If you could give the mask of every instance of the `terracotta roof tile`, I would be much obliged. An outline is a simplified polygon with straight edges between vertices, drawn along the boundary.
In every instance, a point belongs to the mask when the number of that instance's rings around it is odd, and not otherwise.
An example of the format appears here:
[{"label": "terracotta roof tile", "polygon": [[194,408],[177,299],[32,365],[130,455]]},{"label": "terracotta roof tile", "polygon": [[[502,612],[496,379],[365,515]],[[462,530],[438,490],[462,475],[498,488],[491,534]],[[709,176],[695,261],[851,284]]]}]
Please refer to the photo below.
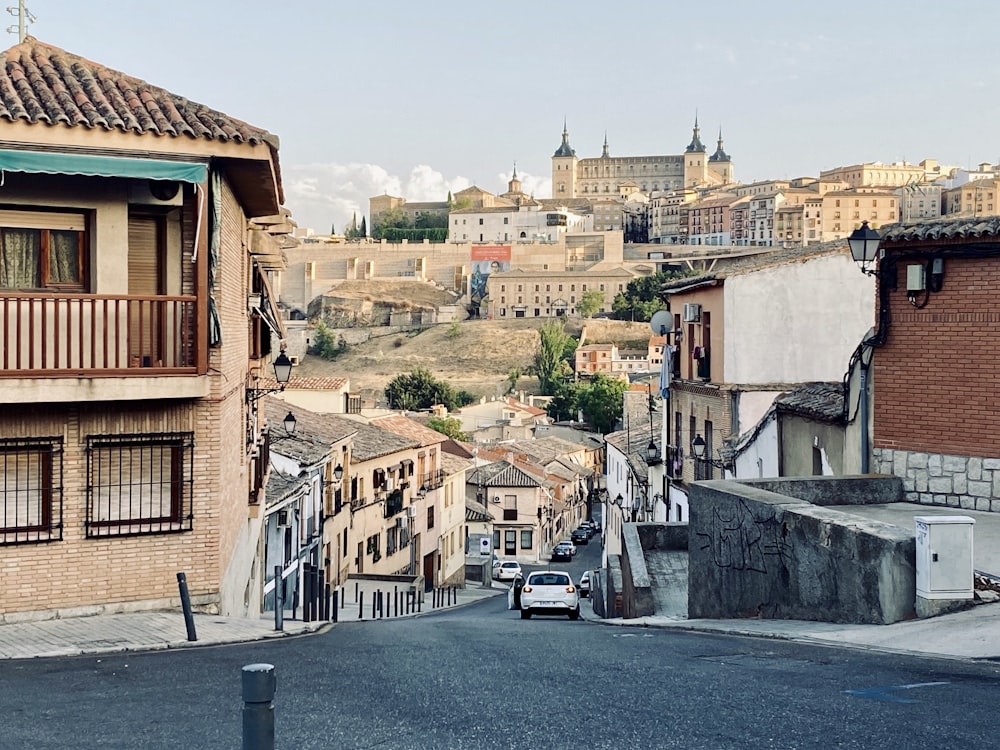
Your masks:
[{"label": "terracotta roof tile", "polygon": [[243,143],[254,145],[265,143],[277,150],[278,138],[268,132],[138,79],[42,42],[28,35],[23,42],[0,53],[0,119],[89,128]]},{"label": "terracotta roof tile", "polygon": [[418,442],[423,447],[440,444],[448,440],[447,436],[429,428],[405,416],[399,415],[391,415],[370,420],[372,425]]}]

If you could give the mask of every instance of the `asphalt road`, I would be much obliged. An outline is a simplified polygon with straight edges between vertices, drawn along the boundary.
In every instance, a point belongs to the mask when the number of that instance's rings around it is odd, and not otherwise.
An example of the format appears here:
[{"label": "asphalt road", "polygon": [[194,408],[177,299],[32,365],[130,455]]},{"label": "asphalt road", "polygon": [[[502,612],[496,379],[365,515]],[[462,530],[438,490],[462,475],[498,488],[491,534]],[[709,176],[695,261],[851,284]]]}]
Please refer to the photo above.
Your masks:
[{"label": "asphalt road", "polygon": [[[0,749],[54,748],[237,748],[241,742],[241,667],[255,662],[274,664],[278,687],[275,702],[277,748],[462,748],[616,748],[995,748],[995,712],[1000,693],[1000,665],[927,659],[802,645],[788,642],[603,625],[559,617],[537,617],[525,622],[498,597],[465,608],[413,618],[339,624],[323,634],[253,644],[94,658],[51,659],[0,663]],[[600,556],[592,543],[571,564],[575,579]]]}]

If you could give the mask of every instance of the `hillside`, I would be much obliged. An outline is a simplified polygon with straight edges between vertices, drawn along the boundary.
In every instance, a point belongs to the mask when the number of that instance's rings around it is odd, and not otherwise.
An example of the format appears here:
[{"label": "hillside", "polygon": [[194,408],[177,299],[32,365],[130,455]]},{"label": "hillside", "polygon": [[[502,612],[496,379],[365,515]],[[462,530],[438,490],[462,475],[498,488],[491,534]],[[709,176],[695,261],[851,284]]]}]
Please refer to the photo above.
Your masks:
[{"label": "hillside", "polygon": [[[532,364],[538,343],[538,330],[546,319],[516,319],[512,320],[470,320],[455,324],[442,324],[411,334],[402,333],[375,339],[349,348],[348,352],[332,363],[313,356],[304,357],[294,373],[295,377],[320,376],[348,377],[353,391],[361,393],[367,401],[380,401],[382,388],[395,376],[422,367],[459,390],[463,389],[480,396],[499,396],[506,390],[508,374],[514,369],[528,370]],[[627,343],[649,338],[649,324],[602,320],[587,320],[587,343]],[[565,330],[579,339],[583,321],[570,319]],[[538,384],[534,378],[519,379],[518,388],[533,393]]]}]

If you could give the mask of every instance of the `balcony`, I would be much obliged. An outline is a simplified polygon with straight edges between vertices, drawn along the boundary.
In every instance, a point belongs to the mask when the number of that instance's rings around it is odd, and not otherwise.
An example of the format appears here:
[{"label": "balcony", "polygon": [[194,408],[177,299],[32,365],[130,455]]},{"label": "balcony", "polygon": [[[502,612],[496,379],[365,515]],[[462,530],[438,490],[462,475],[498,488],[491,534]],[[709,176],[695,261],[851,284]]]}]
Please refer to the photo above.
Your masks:
[{"label": "balcony", "polygon": [[[204,395],[208,385],[198,376],[207,372],[207,351],[198,301],[194,296],[93,295],[76,293],[29,292],[0,292],[0,377],[6,381],[0,402],[23,401],[27,402],[196,397]],[[81,390],[80,378],[87,379],[86,390]]]},{"label": "balcony", "polygon": [[430,491],[441,487],[445,478],[445,474],[444,470],[438,470],[426,473],[422,475],[420,487],[426,491]]}]

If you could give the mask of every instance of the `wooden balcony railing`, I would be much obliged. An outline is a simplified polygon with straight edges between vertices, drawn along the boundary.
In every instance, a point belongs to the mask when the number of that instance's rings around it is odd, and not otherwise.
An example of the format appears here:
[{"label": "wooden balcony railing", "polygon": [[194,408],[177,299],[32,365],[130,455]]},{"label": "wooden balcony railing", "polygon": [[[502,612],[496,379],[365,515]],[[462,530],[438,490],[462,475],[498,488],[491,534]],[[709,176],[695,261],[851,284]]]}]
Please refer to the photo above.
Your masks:
[{"label": "wooden balcony railing", "polygon": [[198,367],[198,344],[204,337],[199,335],[198,299],[193,296],[118,296],[34,292],[30,293],[0,293],[0,378],[47,377],[94,377],[175,374],[196,374]]}]

